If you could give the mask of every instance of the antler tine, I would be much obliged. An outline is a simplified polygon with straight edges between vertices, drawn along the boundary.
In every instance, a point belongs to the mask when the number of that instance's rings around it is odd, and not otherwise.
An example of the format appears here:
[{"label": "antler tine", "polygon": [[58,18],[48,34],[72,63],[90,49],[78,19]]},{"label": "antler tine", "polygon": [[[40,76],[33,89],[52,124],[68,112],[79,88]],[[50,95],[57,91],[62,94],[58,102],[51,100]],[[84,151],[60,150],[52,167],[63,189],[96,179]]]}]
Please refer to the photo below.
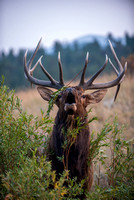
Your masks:
[{"label": "antler tine", "polygon": [[41,58],[39,62],[39,63],[41,67],[42,70],[51,82],[51,83],[55,84],[56,83],[56,79],[55,81],[54,79],[46,70],[43,66],[41,60]]},{"label": "antler tine", "polygon": [[[31,70],[29,67],[29,72],[32,77],[33,75],[33,73],[36,68],[38,65],[40,61],[43,56],[41,56],[35,64]],[[32,82],[31,84],[31,88],[33,86]]]},{"label": "antler tine", "polygon": [[[48,87],[58,89],[62,88],[65,85],[60,82],[58,82],[54,79],[52,77],[45,69],[42,64],[41,61],[42,56],[41,56],[33,67],[34,68],[30,69],[34,58],[40,46],[41,40],[40,38],[40,41],[39,41],[35,50],[27,64],[27,52],[28,52],[27,50],[24,56],[24,69],[26,77],[31,83],[31,84],[40,85],[46,87]],[[41,68],[46,75],[50,81],[39,80],[39,79],[33,77],[32,74],[33,76],[33,71],[34,71],[38,64],[40,64]]]},{"label": "antler tine", "polygon": [[24,75],[27,80],[28,78],[25,71],[26,71],[25,68],[27,69],[26,62],[27,64],[27,54],[28,50],[27,49],[24,55]]},{"label": "antler tine", "polygon": [[[119,73],[115,66],[113,64],[110,58],[109,57],[109,61],[115,72],[118,77]],[[120,88],[120,84],[118,84],[114,98],[114,102],[115,101],[119,92]]]},{"label": "antler tine", "polygon": [[[114,100],[115,101],[119,92],[121,83],[125,77],[125,74],[124,74],[121,80],[120,81],[120,82],[117,87],[115,95]],[[125,64],[125,68],[127,68],[127,61]]]},{"label": "antler tine", "polygon": [[120,89],[120,83],[117,87],[116,92],[114,98],[114,102],[115,102]]},{"label": "antler tine", "polygon": [[84,80],[85,76],[86,69],[88,64],[89,54],[89,53],[88,51],[86,55],[85,64],[82,72],[81,79],[79,85],[79,86],[83,86],[85,82]]},{"label": "antler tine", "polygon": [[105,68],[108,62],[108,56],[106,55],[105,63],[104,64],[99,70],[99,71],[96,72],[87,83],[88,86],[90,86],[97,77]]},{"label": "antler tine", "polygon": [[113,54],[115,60],[118,66],[119,66],[120,72],[123,71],[123,68],[116,54],[114,49],[110,40],[108,40],[111,50]]},{"label": "antler tine", "polygon": [[[120,85],[124,78],[125,78],[125,73],[121,80],[119,84],[117,85],[116,94],[115,92],[114,102],[116,99],[120,89]],[[114,70],[118,77],[119,73],[119,72],[113,64],[110,58],[109,57],[109,61]],[[127,65],[127,63],[124,64]],[[123,69],[123,68],[122,67],[122,69]]]},{"label": "antler tine", "polygon": [[42,39],[43,38],[41,38],[38,43],[34,52],[29,60],[27,64],[30,71],[30,68],[34,59],[35,56],[40,46]]},{"label": "antler tine", "polygon": [[33,76],[33,73],[36,68],[40,62],[40,60],[41,60],[43,56],[41,56],[32,68],[33,69],[29,69],[29,73]]},{"label": "antler tine", "polygon": [[[115,71],[116,74],[117,74],[117,77],[119,75],[119,71],[116,69],[116,67],[115,67],[109,57],[109,61],[111,65]],[[120,84],[123,80],[125,78],[125,73],[122,79],[121,79]],[[127,62],[125,63],[125,66],[127,65]],[[126,67],[125,68],[126,68]]]},{"label": "antler tine", "polygon": [[113,68],[114,70],[118,77],[119,73],[119,72],[113,64],[110,58],[109,57],[109,62]]},{"label": "antler tine", "polygon": [[63,86],[64,84],[63,75],[62,64],[61,63],[60,52],[58,52],[58,58],[59,68],[60,78],[60,82]]}]

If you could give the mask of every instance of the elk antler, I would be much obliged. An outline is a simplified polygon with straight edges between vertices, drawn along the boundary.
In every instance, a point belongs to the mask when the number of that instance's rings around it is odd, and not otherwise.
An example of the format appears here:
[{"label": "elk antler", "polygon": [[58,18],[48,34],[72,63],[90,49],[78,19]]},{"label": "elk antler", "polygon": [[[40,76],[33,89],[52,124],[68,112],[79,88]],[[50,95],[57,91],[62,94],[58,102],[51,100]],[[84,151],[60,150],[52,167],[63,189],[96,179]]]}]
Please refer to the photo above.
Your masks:
[{"label": "elk antler", "polygon": [[[57,82],[46,70],[43,66],[41,60],[43,56],[40,57],[36,63],[32,68],[31,70],[31,67],[32,63],[37,52],[40,46],[40,45],[42,38],[41,38],[37,45],[37,46],[34,52],[28,62],[26,61],[27,59],[27,52],[29,51],[26,51],[24,58],[24,69],[26,77],[31,83],[32,84],[40,85],[42,86],[58,89],[62,88],[64,86],[63,75],[62,66],[60,56],[60,51],[58,54],[59,71],[60,73],[60,82]],[[39,64],[41,68],[50,81],[46,81],[37,79],[33,77],[33,72],[37,66]]]},{"label": "elk antler", "polygon": [[114,58],[119,68],[119,72],[113,64],[109,58],[109,61],[115,72],[117,76],[118,77],[114,80],[106,83],[99,83],[93,84],[94,81],[97,77],[105,68],[108,62],[108,57],[106,54],[106,59],[104,64],[86,83],[84,80],[85,74],[88,62],[88,52],[87,54],[85,62],[85,66],[84,66],[82,74],[79,85],[80,86],[85,90],[96,89],[103,89],[112,87],[117,86],[117,88],[114,100],[116,100],[116,98],[120,88],[120,85],[123,80],[124,79],[127,68],[127,62],[125,63],[124,70],[118,58],[110,41],[109,40],[110,47],[112,52],[114,56]]},{"label": "elk antler", "polygon": [[[117,86],[117,88],[114,100],[116,100],[120,87],[120,85],[123,80],[124,79],[127,68],[127,62],[125,63],[124,70],[118,58],[110,41],[109,40],[110,47],[117,65],[118,65],[119,69],[118,71],[116,68],[106,54],[106,59],[104,64],[87,82],[85,82],[85,74],[88,62],[89,53],[87,52],[85,63],[85,65],[83,69],[79,85],[80,86],[85,90],[96,89],[103,89],[112,87]],[[31,70],[31,67],[32,63],[37,52],[40,46],[41,40],[42,39],[40,39],[34,52],[28,62],[26,61],[27,55],[27,50],[24,57],[24,69],[26,77],[31,83],[32,84],[41,85],[41,86],[53,88],[58,89],[62,88],[64,86],[63,75],[62,66],[60,56],[60,51],[58,54],[59,73],[60,77],[60,81],[58,82],[49,74],[43,66],[41,60],[43,56],[41,56]],[[106,83],[97,83],[95,84],[93,83],[94,81],[98,76],[105,68],[108,62],[108,59],[113,68],[117,76],[118,77],[114,80]],[[33,72],[37,66],[39,64],[42,70],[48,78],[51,81],[46,81],[37,79],[33,77]]]}]

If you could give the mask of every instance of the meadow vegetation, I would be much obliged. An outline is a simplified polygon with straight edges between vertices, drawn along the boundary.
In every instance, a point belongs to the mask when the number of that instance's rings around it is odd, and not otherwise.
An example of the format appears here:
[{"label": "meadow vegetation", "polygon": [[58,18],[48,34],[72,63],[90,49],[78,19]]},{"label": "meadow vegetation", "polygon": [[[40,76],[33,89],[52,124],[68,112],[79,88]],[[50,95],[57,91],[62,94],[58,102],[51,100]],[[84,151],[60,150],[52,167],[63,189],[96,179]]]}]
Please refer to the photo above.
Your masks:
[{"label": "meadow vegetation", "polygon": [[[83,188],[84,180],[80,183],[76,185],[76,179],[69,179],[69,171],[65,170],[58,179],[56,176],[56,172],[51,170],[51,163],[47,158],[47,150],[49,139],[52,129],[53,119],[57,111],[55,106],[49,117],[47,114],[47,103],[41,99],[36,90],[21,91],[17,94],[4,85],[4,81],[2,80],[0,88],[0,162],[0,199],[22,200],[37,199],[41,200],[50,199],[56,200],[61,199],[79,199],[78,196],[83,193]],[[89,124],[91,128],[91,141],[89,163],[90,165],[90,159],[93,159],[95,172],[94,173],[94,183],[91,191],[86,193],[86,199],[97,200],[102,199],[106,200],[117,199],[121,200],[124,199],[133,199],[134,191],[134,174],[133,169],[134,165],[133,158],[133,141],[132,136],[134,131],[133,98],[133,79],[126,78],[122,84],[121,91],[115,104],[112,104],[112,100],[115,90],[116,89],[110,89],[106,97],[102,103],[95,106],[89,114]],[[103,77],[103,81],[110,78],[112,77]],[[99,119],[96,121],[96,117]]]}]

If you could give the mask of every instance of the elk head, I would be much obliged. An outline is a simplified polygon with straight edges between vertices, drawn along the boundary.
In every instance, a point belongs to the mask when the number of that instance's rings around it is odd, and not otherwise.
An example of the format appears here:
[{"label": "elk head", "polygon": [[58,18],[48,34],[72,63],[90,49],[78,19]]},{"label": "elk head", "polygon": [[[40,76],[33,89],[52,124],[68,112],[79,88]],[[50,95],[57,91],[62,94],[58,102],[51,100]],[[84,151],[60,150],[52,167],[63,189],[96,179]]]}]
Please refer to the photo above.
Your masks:
[{"label": "elk head", "polygon": [[[86,82],[85,81],[85,74],[88,62],[88,57],[89,53],[87,52],[85,63],[79,84],[75,87],[68,87],[63,91],[59,94],[55,102],[56,104],[59,108],[59,112],[62,112],[63,114],[72,115],[80,113],[79,110],[81,110],[81,113],[85,114],[85,109],[87,105],[93,103],[97,103],[102,100],[107,90],[107,88],[111,88],[112,87],[117,86],[117,88],[114,100],[115,100],[119,91],[120,87],[120,85],[125,76],[125,74],[127,67],[127,63],[125,63],[124,69],[119,61],[116,54],[110,41],[109,42],[112,52],[115,60],[118,66],[119,70],[116,69],[116,68],[106,54],[105,64]],[[41,61],[42,55],[33,67],[31,68],[32,63],[35,56],[39,48],[41,42],[41,38],[33,54],[28,62],[28,64],[26,60],[27,54],[27,50],[24,57],[24,66],[25,74],[28,80],[33,84],[38,85],[37,89],[43,99],[49,101],[52,97],[53,91],[47,88],[61,89],[61,88],[66,85],[64,84],[62,67],[60,56],[60,51],[58,54],[59,71],[60,77],[60,81],[58,82],[49,74],[43,66]],[[117,78],[109,82],[105,83],[98,83],[94,84],[94,81],[97,77],[105,68],[108,62],[108,59],[113,68],[116,74],[117,74]],[[47,77],[48,77],[49,81],[40,80],[33,77],[33,72],[37,66],[39,64],[41,68]],[[93,90],[98,89],[100,89],[90,94],[85,94],[83,93],[87,90]]]},{"label": "elk head", "polygon": [[[67,88],[61,92],[59,94],[55,101],[55,103],[58,107],[59,109],[59,113],[61,118],[67,117],[69,115],[73,117],[77,117],[77,116],[81,117],[86,115],[86,109],[87,105],[95,103],[97,103],[102,100],[107,90],[105,89],[101,90],[97,90],[97,91],[90,94],[84,94],[84,91],[82,87],[78,86],[74,87],[71,87]],[[49,89],[41,87],[37,87],[38,91],[44,100],[45,100],[49,101],[52,97],[53,92]]]}]

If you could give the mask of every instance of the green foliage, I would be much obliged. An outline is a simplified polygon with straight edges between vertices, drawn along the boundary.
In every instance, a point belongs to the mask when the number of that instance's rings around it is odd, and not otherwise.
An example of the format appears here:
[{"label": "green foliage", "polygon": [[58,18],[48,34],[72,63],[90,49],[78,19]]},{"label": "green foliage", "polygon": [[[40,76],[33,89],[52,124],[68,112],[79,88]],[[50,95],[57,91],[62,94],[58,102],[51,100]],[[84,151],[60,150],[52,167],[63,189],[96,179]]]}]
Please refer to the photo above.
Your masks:
[{"label": "green foliage", "polygon": [[94,139],[94,133],[93,131],[91,136],[90,151],[90,155],[89,160],[93,160],[93,159],[97,158],[97,156],[100,152],[100,148],[105,146],[109,146],[108,145],[106,142],[108,135],[111,131],[112,129],[111,125],[108,123],[107,122],[104,126],[104,128],[102,128],[101,132],[97,134],[97,137],[98,138]]},{"label": "green foliage", "polygon": [[[117,199],[121,200],[124,199],[129,199],[129,200],[133,199],[134,191],[133,184],[134,186],[134,163],[133,156],[134,156],[132,147],[133,145],[133,139],[128,141],[125,141],[123,133],[123,127],[119,128],[117,117],[116,116],[112,124],[106,123],[106,124],[100,133],[98,134],[96,139],[91,138],[91,159],[94,159],[94,164],[99,166],[98,167],[98,179],[94,189],[94,192],[92,192],[87,195],[89,199],[94,200],[102,199],[106,200]],[[101,175],[101,165],[103,165],[105,169],[105,178],[107,178],[107,187],[103,182],[102,186],[100,183]],[[106,154],[106,146],[109,150],[110,155],[109,158]]]},{"label": "green foliage", "polygon": [[65,90],[66,88],[66,86],[63,86],[63,87],[52,94],[52,98],[50,100],[48,106],[47,115],[48,117],[50,113],[53,108],[55,101],[60,93],[61,92]]},{"label": "green foliage", "polygon": [[[0,199],[13,199],[18,200],[27,199],[25,200],[33,199],[37,199],[41,200],[50,199],[56,200],[61,199],[79,199],[78,196],[84,193],[83,192],[84,179],[78,185],[76,182],[76,178],[72,179],[69,178],[69,171],[65,168],[64,172],[57,179],[56,172],[51,170],[51,162],[47,160],[47,151],[49,139],[49,134],[51,131],[52,120],[41,110],[42,118],[40,119],[31,115],[27,115],[27,113],[22,110],[20,100],[15,95],[14,91],[10,91],[4,84],[4,80],[2,80],[0,88]],[[90,149],[89,162],[93,159],[95,167],[99,165],[98,175],[98,179],[94,186],[92,191],[86,193],[87,199],[94,200],[105,199],[103,200],[114,199],[133,199],[134,192],[133,187],[134,182],[133,165],[133,155],[132,146],[133,140],[125,141],[123,137],[123,128],[120,128],[116,117],[113,123],[107,122],[102,129],[95,138],[92,132]],[[78,123],[78,130],[70,130],[66,133],[66,138],[65,143],[66,149],[70,148],[71,141],[72,137],[74,143],[76,136],[82,127],[79,119],[77,119]],[[100,181],[101,169],[101,164],[105,169],[103,175],[107,177],[107,185],[101,185]],[[41,147],[43,149],[43,153],[39,152]],[[105,150],[109,150],[109,156],[106,155],[107,151]],[[95,118],[94,118],[88,121],[91,123]]]},{"label": "green foliage", "polygon": [[77,128],[73,128],[75,127],[71,128],[73,127],[69,126],[71,127],[67,130],[66,131],[63,127],[62,132],[62,133],[64,137],[64,140],[62,146],[63,150],[63,154],[62,157],[58,157],[59,160],[63,162],[64,168],[64,169],[68,170],[68,161],[70,150],[72,146],[75,142],[77,138],[77,136],[80,132],[83,128],[84,129],[86,124],[83,125],[83,122],[82,122],[80,117],[76,117],[78,118],[74,119],[75,123],[74,121],[75,125],[77,122]]},{"label": "green foliage", "polygon": [[54,199],[59,199],[66,194],[66,190],[64,186],[63,185],[66,179],[68,172],[63,173],[58,181],[56,181],[56,177],[55,172],[51,172],[51,163],[47,161],[45,157],[41,157],[39,161],[35,155],[35,152],[33,152],[33,157],[31,158],[25,158],[22,156],[19,162],[19,165],[13,170],[8,171],[5,177],[3,177],[3,183],[7,190],[8,191],[9,191],[11,195],[12,193],[13,199],[20,199],[18,200],[25,199]]}]

